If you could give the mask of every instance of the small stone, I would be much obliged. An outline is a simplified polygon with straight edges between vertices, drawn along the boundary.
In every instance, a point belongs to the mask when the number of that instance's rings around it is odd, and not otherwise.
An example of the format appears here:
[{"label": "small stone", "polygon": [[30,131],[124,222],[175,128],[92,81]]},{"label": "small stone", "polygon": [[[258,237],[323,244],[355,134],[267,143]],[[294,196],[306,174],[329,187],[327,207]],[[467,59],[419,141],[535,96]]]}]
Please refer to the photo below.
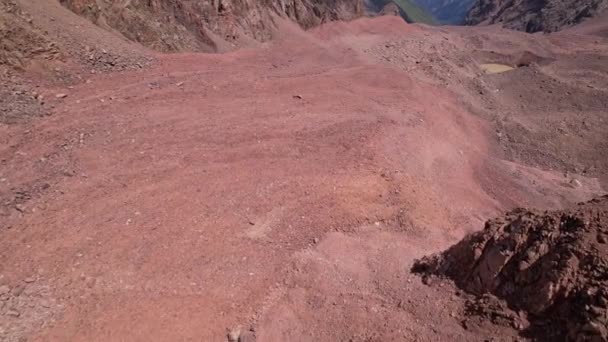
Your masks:
[{"label": "small stone", "polygon": [[96,279],[92,277],[86,277],[85,279],[85,283],[87,287],[92,288],[94,287],[96,283]]},{"label": "small stone", "polygon": [[0,285],[0,295],[8,294],[10,291],[10,287],[6,285],[2,285],[1,287]]},{"label": "small stone", "polygon": [[58,93],[60,94],[56,94],[56,98],[61,99],[66,98],[68,95],[64,93]]},{"label": "small stone", "polygon": [[315,237],[313,240],[314,244],[317,244],[319,241],[319,239]]},{"label": "small stone", "polygon": [[184,82],[179,82],[175,84],[177,85],[175,86],[180,87],[184,85]]},{"label": "small stone", "polygon": [[606,235],[601,233],[600,232],[597,236],[597,241],[602,244],[604,244],[608,242],[608,239]]},{"label": "small stone", "polygon": [[304,98],[300,95],[294,95],[293,98],[296,99],[300,99],[300,100]]},{"label": "small stone", "polygon": [[13,317],[19,317],[20,315],[20,314],[17,310],[11,309],[7,311],[6,314]]},{"label": "small stone", "polygon": [[20,296],[23,292],[25,288],[26,287],[20,284],[16,286],[12,289],[11,294],[16,297]]},{"label": "small stone", "polygon": [[72,177],[76,175],[76,172],[72,170],[65,170],[62,172],[64,176],[68,177]]},{"label": "small stone", "polygon": [[24,205],[20,204],[16,204],[15,207],[16,210],[23,213],[24,212],[26,211],[26,207]]},{"label": "small stone", "polygon": [[227,334],[227,337],[228,341],[232,342],[236,342],[240,340],[239,339],[241,333],[240,328],[235,328],[237,329],[230,329]]},{"label": "small stone", "polygon": [[573,187],[577,188],[582,186],[582,183],[577,179],[572,179],[570,182],[570,183]]},{"label": "small stone", "polygon": [[33,277],[28,277],[24,279],[24,282],[27,283],[32,283],[36,281],[37,280]]}]

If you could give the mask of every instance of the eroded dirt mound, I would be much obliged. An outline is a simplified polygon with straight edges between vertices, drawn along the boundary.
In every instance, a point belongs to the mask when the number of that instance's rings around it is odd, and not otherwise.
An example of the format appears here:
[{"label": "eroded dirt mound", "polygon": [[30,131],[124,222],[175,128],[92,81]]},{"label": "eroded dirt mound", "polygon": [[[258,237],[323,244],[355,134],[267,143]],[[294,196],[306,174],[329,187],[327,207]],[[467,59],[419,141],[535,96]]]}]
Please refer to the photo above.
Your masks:
[{"label": "eroded dirt mound", "polygon": [[520,0],[514,1],[492,0],[477,0],[467,16],[466,23],[470,25],[483,24],[495,24],[500,23],[506,27],[522,31],[533,32],[543,31],[548,32],[556,31],[579,23],[587,18],[592,17],[600,13],[608,7],[608,0],[570,0],[548,1]]},{"label": "eroded dirt mound", "polygon": [[84,16],[103,28],[116,30],[129,39],[161,51],[218,51],[228,49],[234,45],[238,46],[253,41],[265,41],[270,39],[275,28],[275,20],[277,16],[291,19],[304,28],[309,28],[331,20],[349,20],[363,15],[364,7],[362,1],[334,0],[267,0],[263,1],[241,0],[207,0],[203,1],[181,0],[158,0],[148,1],[138,0],[123,2],[104,0],[61,0],[62,4],[76,13]]},{"label": "eroded dirt mound", "polygon": [[[481,314],[491,312],[511,322],[518,320],[512,312],[524,312],[531,324],[526,333],[550,339],[566,336],[568,340],[607,340],[608,334],[608,195],[578,206],[571,210],[542,212],[517,209],[500,218],[488,221],[483,231],[471,235],[441,254],[423,258],[415,263],[413,271],[422,273],[424,277],[436,275],[449,277],[464,290],[480,297],[470,307],[469,313]],[[506,305],[502,305],[489,294],[503,300]]]}]

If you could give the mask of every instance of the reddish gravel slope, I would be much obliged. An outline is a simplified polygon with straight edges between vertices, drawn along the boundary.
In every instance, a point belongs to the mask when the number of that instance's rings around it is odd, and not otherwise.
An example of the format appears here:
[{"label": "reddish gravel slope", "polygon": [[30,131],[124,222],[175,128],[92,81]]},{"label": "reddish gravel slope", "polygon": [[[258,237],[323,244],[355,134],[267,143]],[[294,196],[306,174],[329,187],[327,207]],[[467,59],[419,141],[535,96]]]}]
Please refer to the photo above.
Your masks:
[{"label": "reddish gravel slope", "polygon": [[[408,25],[395,16],[327,24],[307,32],[282,21],[278,39],[261,47],[224,54],[187,54],[153,55],[155,64],[143,69],[92,74],[76,61],[60,65],[73,78],[53,81],[33,67],[21,75],[37,86],[49,116],[0,125],[0,215],[0,337],[12,342],[25,338],[44,341],[183,340],[221,341],[240,334],[241,340],[276,341],[461,340],[480,341],[498,333],[506,339],[519,334],[514,328],[497,326],[468,331],[460,322],[465,300],[448,291],[454,285],[427,287],[409,272],[414,259],[441,250],[498,212],[520,205],[556,209],[603,193],[600,180],[606,170],[573,173],[547,163],[542,154],[518,158],[519,144],[504,144],[496,139],[497,113],[522,121],[512,111],[514,94],[497,92],[485,100],[467,79],[482,82],[485,92],[506,79],[481,74],[476,64],[462,65],[456,53],[475,39],[481,44],[493,44],[482,29],[447,33],[434,29]],[[557,74],[575,80],[592,78],[598,95],[608,90],[603,74]],[[606,45],[592,39],[566,43],[605,57]],[[604,128],[600,110],[580,109],[599,123],[586,134],[591,142]],[[490,31],[514,49],[530,42],[516,34]],[[554,36],[540,39],[539,49],[555,52],[566,41]],[[528,129],[546,120],[545,110],[521,123]],[[121,37],[94,36],[110,45],[125,46]],[[588,146],[573,137],[570,149],[587,151]],[[548,112],[553,99],[538,97]],[[534,81],[539,76],[530,69],[522,75]],[[477,58],[486,52],[480,47],[469,50]],[[571,161],[567,155],[555,153],[558,161]],[[430,61],[446,69],[428,69]],[[410,40],[402,50],[392,49]],[[541,136],[552,144],[564,143]],[[451,41],[460,49],[441,43]]]}]

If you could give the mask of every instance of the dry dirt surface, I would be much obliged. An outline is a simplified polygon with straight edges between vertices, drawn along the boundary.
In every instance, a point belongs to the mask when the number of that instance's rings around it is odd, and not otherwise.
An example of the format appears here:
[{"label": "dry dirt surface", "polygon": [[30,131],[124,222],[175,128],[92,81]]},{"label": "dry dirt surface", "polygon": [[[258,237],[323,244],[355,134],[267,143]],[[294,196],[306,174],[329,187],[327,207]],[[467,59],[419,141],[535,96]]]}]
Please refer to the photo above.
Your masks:
[{"label": "dry dirt surface", "polygon": [[[33,18],[31,25],[57,44],[59,57],[22,60],[20,70],[5,66],[15,94],[11,119],[0,122],[0,341],[445,341],[526,340],[520,325],[462,323],[471,308],[471,298],[448,279],[436,278],[429,287],[410,271],[416,259],[443,250],[467,234],[479,230],[486,220],[519,206],[558,210],[605,194],[607,174],[608,39],[592,32],[604,32],[602,21],[582,31],[536,36],[492,28],[432,28],[406,24],[396,16],[331,23],[304,32],[295,24],[278,19],[274,41],[224,54],[157,54],[135,45],[115,32],[103,30],[55,2],[15,1]],[[488,76],[478,65],[485,63],[509,63],[515,70]],[[42,115],[26,115],[30,104],[14,105],[15,101],[33,96]],[[97,55],[117,56],[119,63],[97,62]]]}]

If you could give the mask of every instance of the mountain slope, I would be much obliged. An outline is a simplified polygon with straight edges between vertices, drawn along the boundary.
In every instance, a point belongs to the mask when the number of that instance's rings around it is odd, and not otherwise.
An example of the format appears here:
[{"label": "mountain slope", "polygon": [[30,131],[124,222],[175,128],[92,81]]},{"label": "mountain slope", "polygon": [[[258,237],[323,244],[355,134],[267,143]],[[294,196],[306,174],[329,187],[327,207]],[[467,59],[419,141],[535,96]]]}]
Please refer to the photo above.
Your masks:
[{"label": "mountain slope", "polygon": [[501,23],[504,27],[529,32],[553,32],[577,24],[589,17],[593,17],[608,8],[608,0],[557,0],[553,1],[537,0],[477,0],[471,9],[465,23],[469,25],[486,24],[494,24]]},{"label": "mountain slope", "polygon": [[474,0],[415,0],[419,5],[424,8],[430,13],[442,24],[449,24],[456,25],[463,24],[469,11],[473,5]]},{"label": "mountain slope", "polygon": [[408,23],[421,23],[431,25],[435,25],[439,22],[425,9],[412,0],[370,0],[366,2],[367,7],[373,12],[380,13],[383,8],[391,4],[395,4],[399,9],[399,13]]},{"label": "mountain slope", "polygon": [[432,25],[438,24],[437,23],[436,19],[423,8],[414,2],[410,0],[395,0],[394,2],[398,5],[403,12],[402,15],[408,22],[415,23],[422,23]]},{"label": "mountain slope", "polygon": [[125,2],[106,0],[59,0],[62,4],[74,12],[87,18],[99,26],[112,30],[116,30],[129,39],[161,51],[215,51],[229,49],[234,46],[242,46],[254,41],[265,41],[270,39],[276,27],[275,18],[280,17],[291,19],[304,28],[309,28],[331,20],[349,20],[363,15],[363,5],[361,0],[265,0],[261,1],[247,0],[133,0]]}]

